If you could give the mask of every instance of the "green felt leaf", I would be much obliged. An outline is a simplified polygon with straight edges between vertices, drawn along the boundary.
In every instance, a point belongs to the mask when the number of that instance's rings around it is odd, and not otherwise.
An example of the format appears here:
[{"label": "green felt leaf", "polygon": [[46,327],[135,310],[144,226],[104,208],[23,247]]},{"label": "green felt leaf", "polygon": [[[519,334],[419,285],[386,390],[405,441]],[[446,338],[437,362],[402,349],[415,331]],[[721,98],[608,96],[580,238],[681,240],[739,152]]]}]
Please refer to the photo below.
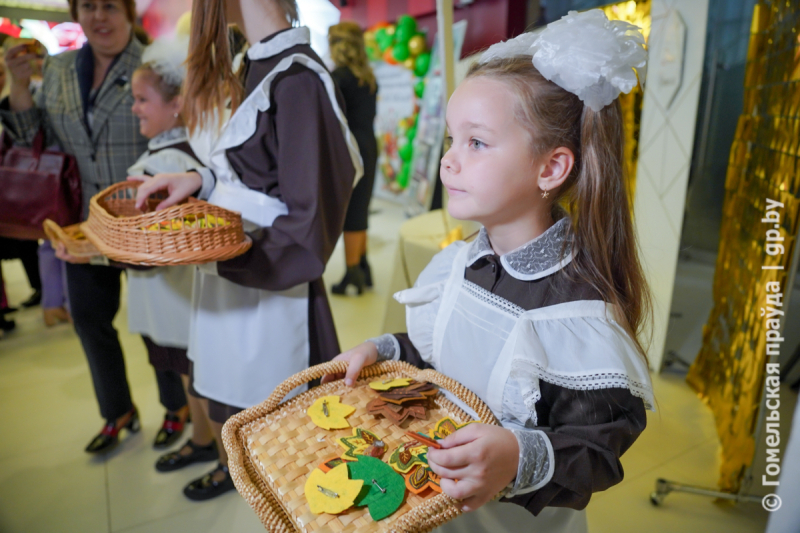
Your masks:
[{"label": "green felt leaf", "polygon": [[[396,511],[403,503],[406,489],[404,478],[398,474],[387,464],[376,458],[365,456],[359,456],[356,462],[347,463],[351,480],[364,480],[364,487],[355,502],[357,506],[367,505],[372,519],[378,521],[384,519]],[[368,492],[363,490],[368,487]]]}]

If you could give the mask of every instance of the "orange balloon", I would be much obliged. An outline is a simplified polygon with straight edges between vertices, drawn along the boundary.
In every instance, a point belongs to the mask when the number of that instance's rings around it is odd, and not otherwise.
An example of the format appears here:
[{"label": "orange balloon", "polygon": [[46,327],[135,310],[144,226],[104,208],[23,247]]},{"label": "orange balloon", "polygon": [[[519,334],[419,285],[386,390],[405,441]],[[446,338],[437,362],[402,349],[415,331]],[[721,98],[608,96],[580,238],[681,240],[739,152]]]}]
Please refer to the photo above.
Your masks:
[{"label": "orange balloon", "polygon": [[398,64],[398,63],[393,56],[393,47],[388,47],[384,52],[383,56],[383,60],[388,63],[394,65]]}]

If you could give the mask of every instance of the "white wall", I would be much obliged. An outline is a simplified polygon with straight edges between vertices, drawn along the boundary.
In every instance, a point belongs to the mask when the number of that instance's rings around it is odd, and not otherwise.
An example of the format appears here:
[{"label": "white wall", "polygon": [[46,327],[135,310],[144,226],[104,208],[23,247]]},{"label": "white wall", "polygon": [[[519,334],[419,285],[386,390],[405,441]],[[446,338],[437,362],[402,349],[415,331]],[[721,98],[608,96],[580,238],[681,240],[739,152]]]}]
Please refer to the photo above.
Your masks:
[{"label": "white wall", "polygon": [[[654,310],[654,332],[648,355],[652,370],[659,371],[662,361],[677,263],[687,184],[692,153],[704,56],[708,9],[708,0],[653,0],[649,63],[643,105],[635,202],[636,227],[644,265],[653,296]],[[686,27],[681,83],[673,98],[664,90],[674,77],[674,65],[670,65],[670,54],[666,54],[668,25],[671,10],[676,10]]]}]

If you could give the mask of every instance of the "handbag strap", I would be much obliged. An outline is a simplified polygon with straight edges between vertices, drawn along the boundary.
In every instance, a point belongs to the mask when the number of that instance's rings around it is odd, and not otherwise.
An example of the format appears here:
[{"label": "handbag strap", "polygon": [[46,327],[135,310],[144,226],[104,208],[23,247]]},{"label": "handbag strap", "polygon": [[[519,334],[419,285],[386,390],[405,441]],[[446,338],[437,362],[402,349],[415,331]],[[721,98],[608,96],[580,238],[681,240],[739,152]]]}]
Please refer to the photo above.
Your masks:
[{"label": "handbag strap", "polygon": [[[32,145],[33,156],[38,159],[44,151],[45,137],[44,128],[40,128],[34,137]],[[0,136],[0,159],[4,159],[7,153],[13,146],[13,139],[6,129],[3,129],[2,133]]]},{"label": "handbag strap", "polygon": [[9,149],[13,146],[13,140],[5,128],[0,136],[0,159],[4,159],[5,155]]},{"label": "handbag strap", "polygon": [[34,157],[38,159],[44,151],[45,135],[44,128],[40,128],[34,137],[32,144],[32,148]]}]

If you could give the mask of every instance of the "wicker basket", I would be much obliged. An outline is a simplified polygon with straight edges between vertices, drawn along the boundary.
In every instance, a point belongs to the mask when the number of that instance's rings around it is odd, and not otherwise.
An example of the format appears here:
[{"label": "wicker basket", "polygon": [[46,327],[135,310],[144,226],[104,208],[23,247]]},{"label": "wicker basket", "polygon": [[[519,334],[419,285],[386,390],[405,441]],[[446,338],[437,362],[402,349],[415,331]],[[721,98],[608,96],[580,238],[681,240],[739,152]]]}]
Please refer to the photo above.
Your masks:
[{"label": "wicker basket", "polygon": [[60,242],[64,244],[67,250],[72,256],[84,258],[96,256],[100,255],[100,252],[86,237],[82,232],[79,224],[70,225],[63,228],[50,219],[46,219],[43,224],[44,231],[48,239],[54,243]]},{"label": "wicker basket", "polygon": [[[367,412],[366,403],[375,396],[367,383],[382,378],[408,377],[420,381],[427,381],[449,391],[477,413],[481,422],[498,425],[497,421],[487,406],[474,394],[453,380],[433,370],[420,370],[406,363],[393,361],[380,363],[364,368],[357,383],[351,389],[340,380],[316,387],[284,403],[282,398],[295,388],[330,373],[345,372],[347,365],[343,362],[330,362],[310,368],[291,377],[282,383],[265,402],[242,412],[229,419],[223,429],[223,442],[229,457],[229,470],[237,489],[255,511],[269,532],[358,533],[396,531],[420,533],[430,531],[461,514],[458,503],[443,493],[426,497],[408,492],[401,508],[388,518],[377,522],[372,520],[366,507],[352,508],[341,515],[315,514],[310,512],[304,493],[304,484],[309,473],[325,460],[343,452],[336,442],[339,437],[352,435],[352,429],[358,427],[370,430],[387,442],[388,450],[407,440],[404,436],[406,430],[428,432],[441,417],[449,416],[459,423],[470,422],[471,417],[440,393],[433,400],[435,407],[429,411],[428,421],[413,419],[407,426],[399,427],[386,418],[377,418]],[[317,427],[304,412],[317,398],[330,394],[340,395],[343,403],[356,407],[356,411],[347,418],[351,428],[329,431]]]},{"label": "wicker basket", "polygon": [[[154,266],[200,264],[228,259],[244,253],[251,245],[251,240],[244,233],[240,214],[222,208],[191,197],[187,202],[154,212],[155,207],[166,197],[162,194],[153,195],[147,200],[150,212],[144,213],[135,208],[137,185],[130,182],[120,182],[95,195],[90,202],[89,220],[81,225],[81,229],[101,253],[112,259],[123,263]],[[184,228],[184,219],[191,216],[198,220],[205,220],[206,227]],[[165,224],[172,229],[151,231],[144,229]],[[209,217],[225,219],[227,225],[215,225]]]}]

